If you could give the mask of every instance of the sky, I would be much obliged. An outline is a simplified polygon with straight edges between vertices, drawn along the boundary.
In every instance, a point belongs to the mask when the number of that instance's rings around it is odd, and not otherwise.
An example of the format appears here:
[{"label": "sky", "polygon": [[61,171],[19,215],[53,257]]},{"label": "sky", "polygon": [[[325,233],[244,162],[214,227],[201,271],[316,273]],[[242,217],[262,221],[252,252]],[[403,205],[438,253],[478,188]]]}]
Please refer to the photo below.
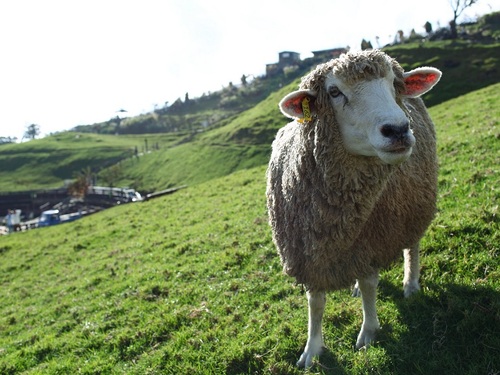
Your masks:
[{"label": "sky", "polygon": [[[242,75],[261,76],[265,74],[265,64],[277,62],[280,51],[300,52],[302,58],[311,57],[311,51],[350,46],[352,50],[359,50],[363,37],[377,47],[376,35],[381,46],[392,41],[400,28],[408,36],[411,29],[423,34],[425,21],[429,21],[434,29],[447,25],[453,14],[449,0],[306,0],[254,0],[250,1],[204,0],[14,0],[0,2],[0,137],[16,137],[20,140],[30,124],[37,124],[44,135],[108,120],[114,117],[135,116],[184,98],[187,92],[191,99],[222,88],[231,82],[240,84]],[[480,0],[461,15],[459,21],[475,19],[479,15],[500,10],[500,0]]]}]

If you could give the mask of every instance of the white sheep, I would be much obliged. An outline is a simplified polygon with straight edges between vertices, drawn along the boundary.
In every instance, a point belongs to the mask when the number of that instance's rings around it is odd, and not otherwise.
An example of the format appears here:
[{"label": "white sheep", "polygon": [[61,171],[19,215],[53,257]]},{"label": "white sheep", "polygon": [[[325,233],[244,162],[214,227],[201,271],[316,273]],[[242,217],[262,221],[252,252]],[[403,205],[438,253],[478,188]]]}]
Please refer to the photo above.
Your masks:
[{"label": "white sheep", "polygon": [[321,323],[326,300],[325,292],[347,287],[356,280],[362,297],[363,321],[355,347],[369,346],[379,326],[375,303],[379,269],[389,266],[403,251],[405,262],[403,288],[406,297],[419,290],[419,267],[418,250],[419,242],[435,213],[437,189],[437,164],[434,126],[420,97],[439,81],[442,72],[432,67],[419,68],[405,73],[397,62],[379,50],[346,54],[319,66],[303,78],[298,91],[290,93],[280,103],[281,112],[295,120],[279,130],[275,140],[267,173],[267,203],[273,235],[285,272],[306,287],[309,307],[308,341],[297,365],[309,367],[324,346]]}]

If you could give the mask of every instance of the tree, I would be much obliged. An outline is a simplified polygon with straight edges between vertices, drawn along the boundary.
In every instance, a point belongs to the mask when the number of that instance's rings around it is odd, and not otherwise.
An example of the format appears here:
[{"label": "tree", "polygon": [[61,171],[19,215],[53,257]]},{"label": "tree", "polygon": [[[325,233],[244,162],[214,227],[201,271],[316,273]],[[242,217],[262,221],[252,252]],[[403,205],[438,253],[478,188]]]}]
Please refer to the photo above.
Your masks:
[{"label": "tree", "polygon": [[404,34],[403,30],[398,30],[397,34],[397,38],[400,44],[404,43]]},{"label": "tree", "polygon": [[32,140],[36,138],[40,133],[40,126],[35,124],[30,124],[32,125],[27,126],[25,133],[23,137],[23,138],[27,138]]},{"label": "tree", "polygon": [[422,35],[418,34],[415,30],[416,29],[412,29],[410,32],[410,35],[408,39],[411,41],[420,41],[420,40],[424,39]]},{"label": "tree", "polygon": [[373,49],[372,45],[370,41],[365,41],[367,40],[363,39],[362,38],[361,47],[362,50]]},{"label": "tree", "polygon": [[478,0],[449,0],[451,6],[453,11],[453,19],[449,23],[450,27],[451,39],[455,39],[458,37],[457,28],[457,21],[458,17],[462,14],[464,10],[470,7],[474,4],[478,2]]},{"label": "tree", "polygon": [[120,127],[122,119],[117,115],[116,117],[110,120],[110,122],[114,122],[115,124],[115,134],[119,134],[121,129]]},{"label": "tree", "polygon": [[91,168],[87,167],[74,175],[75,179],[69,186],[68,189],[70,194],[77,197],[85,197],[87,193],[89,186],[93,185],[94,174]]},{"label": "tree", "polygon": [[433,33],[432,32],[432,25],[428,20],[424,25],[425,30],[427,34]]}]

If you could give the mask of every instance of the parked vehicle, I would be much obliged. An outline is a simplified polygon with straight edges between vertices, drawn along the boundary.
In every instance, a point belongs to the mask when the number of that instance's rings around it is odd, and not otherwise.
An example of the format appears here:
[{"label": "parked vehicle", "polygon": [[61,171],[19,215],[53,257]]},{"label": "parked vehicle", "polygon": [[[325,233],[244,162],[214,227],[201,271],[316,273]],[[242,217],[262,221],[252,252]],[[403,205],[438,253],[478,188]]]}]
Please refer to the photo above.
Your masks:
[{"label": "parked vehicle", "polygon": [[82,217],[82,214],[79,212],[69,214],[61,215],[60,214],[59,210],[46,210],[48,211],[43,211],[38,222],[38,226],[43,227],[55,225],[76,220]]},{"label": "parked vehicle", "polygon": [[89,195],[100,196],[112,198],[119,203],[124,203],[140,201],[143,199],[140,193],[130,188],[119,188],[96,186],[89,186],[87,194]]},{"label": "parked vehicle", "polygon": [[8,229],[8,233],[13,232],[20,231],[21,229],[20,223],[21,221],[21,211],[22,210],[18,209],[13,210],[9,209],[7,214],[5,217],[5,221]]}]

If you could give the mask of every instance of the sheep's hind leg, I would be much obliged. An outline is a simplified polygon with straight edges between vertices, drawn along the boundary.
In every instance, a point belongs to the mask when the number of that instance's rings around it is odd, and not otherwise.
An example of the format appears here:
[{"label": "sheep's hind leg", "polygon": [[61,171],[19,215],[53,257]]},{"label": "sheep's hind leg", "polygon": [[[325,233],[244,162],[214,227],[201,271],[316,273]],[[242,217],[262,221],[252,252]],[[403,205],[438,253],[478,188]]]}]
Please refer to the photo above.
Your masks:
[{"label": "sheep's hind leg", "polygon": [[404,249],[404,274],[403,285],[404,295],[406,298],[410,296],[420,290],[419,279],[420,270],[419,261],[419,243],[409,249]]},{"label": "sheep's hind leg", "polygon": [[368,347],[375,338],[375,334],[379,327],[379,323],[376,310],[376,291],[378,283],[378,271],[375,274],[358,280],[359,288],[361,292],[363,313],[363,321],[361,329],[357,339],[356,346],[357,350],[363,347]]},{"label": "sheep's hind leg", "polygon": [[361,292],[359,288],[359,283],[357,279],[356,282],[353,288],[352,295],[352,297],[361,297]]},{"label": "sheep's hind leg", "polygon": [[325,292],[319,292],[307,291],[309,317],[308,328],[308,338],[306,346],[303,353],[297,362],[297,366],[302,367],[311,367],[314,357],[320,354],[324,345],[322,333],[322,319],[326,302],[326,297]]}]

